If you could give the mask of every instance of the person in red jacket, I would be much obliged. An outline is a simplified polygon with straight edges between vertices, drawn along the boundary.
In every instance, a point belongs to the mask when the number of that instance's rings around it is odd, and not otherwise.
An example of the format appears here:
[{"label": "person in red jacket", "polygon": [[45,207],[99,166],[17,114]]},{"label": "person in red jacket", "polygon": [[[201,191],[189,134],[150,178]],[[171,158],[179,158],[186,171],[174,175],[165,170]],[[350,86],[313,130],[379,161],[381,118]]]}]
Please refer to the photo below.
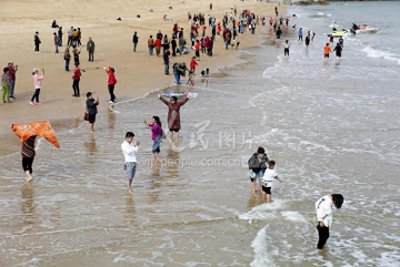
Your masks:
[{"label": "person in red jacket", "polygon": [[110,66],[108,68],[104,67],[104,69],[106,72],[108,76],[108,88],[110,95],[110,100],[109,102],[110,104],[115,103],[116,98],[114,93],[115,85],[117,82],[115,75],[115,69]]},{"label": "person in red jacket", "polygon": [[81,74],[82,76],[81,71],[79,65],[80,64],[75,64],[75,68],[74,73],[72,79],[73,77],[73,82],[72,86],[74,94],[72,95],[75,97],[80,97],[80,90],[79,85]]},{"label": "person in red jacket", "polygon": [[161,39],[156,38],[158,39],[155,40],[155,44],[156,54],[158,56],[160,56],[160,53],[162,44]]},{"label": "person in red jacket", "polygon": [[190,64],[190,70],[194,75],[195,71],[196,65],[198,65],[198,61],[197,61],[195,56],[193,56],[191,61]]}]

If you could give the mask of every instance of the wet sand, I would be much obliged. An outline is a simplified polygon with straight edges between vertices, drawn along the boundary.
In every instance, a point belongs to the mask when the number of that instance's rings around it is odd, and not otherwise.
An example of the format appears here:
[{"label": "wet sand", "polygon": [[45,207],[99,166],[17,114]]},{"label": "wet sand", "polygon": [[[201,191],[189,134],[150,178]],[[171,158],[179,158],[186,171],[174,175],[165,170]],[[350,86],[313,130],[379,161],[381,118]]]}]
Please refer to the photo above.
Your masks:
[{"label": "wet sand", "polygon": [[[119,102],[137,97],[155,89],[170,86],[173,76],[164,77],[162,58],[147,56],[147,40],[150,33],[154,36],[159,29],[170,37],[175,22],[184,27],[185,37],[189,43],[189,24],[187,20],[187,12],[201,12],[212,15],[219,19],[236,4],[238,12],[248,9],[268,18],[273,10],[274,4],[234,1],[230,3],[221,0],[213,1],[214,7],[210,12],[208,3],[196,1],[170,1],[162,0],[155,3],[151,1],[96,1],[92,0],[80,1],[76,0],[62,1],[43,0],[37,1],[4,1],[0,2],[0,27],[7,32],[7,38],[0,39],[0,57],[4,66],[11,61],[19,65],[16,84],[16,102],[11,104],[0,104],[0,138],[2,142],[0,149],[0,155],[6,155],[19,150],[19,143],[9,128],[12,123],[46,120],[50,120],[57,130],[80,124],[84,110],[85,93],[90,90],[101,99],[100,112],[108,112],[108,104],[107,77],[101,67],[111,65],[115,67],[117,79],[116,94]],[[81,68],[85,70],[80,82],[81,99],[72,98],[72,72],[65,72],[63,56],[68,30],[71,25],[82,28],[82,39]],[[199,68],[209,67],[212,72],[240,62],[237,51],[225,50],[221,38],[215,44],[214,57],[202,56]],[[31,70],[35,67],[45,68],[46,76],[42,86],[41,97],[42,106],[32,106],[28,104],[33,91]],[[63,27],[63,46],[58,54],[54,53],[52,34],[56,29],[50,27],[53,18]],[[260,45],[260,27],[256,35],[247,34],[239,37],[241,49]],[[85,45],[90,35],[96,43],[95,62],[88,63]],[[38,55],[33,52],[33,33],[39,30],[41,41],[41,51]],[[133,53],[131,39],[134,31],[138,31],[139,41],[137,53]],[[171,57],[170,62],[183,61],[188,63],[193,53],[183,56]],[[167,22],[162,19],[164,14],[173,17],[174,22]],[[137,13],[141,15],[140,19],[136,18]],[[120,16],[122,21],[114,20]]]}]

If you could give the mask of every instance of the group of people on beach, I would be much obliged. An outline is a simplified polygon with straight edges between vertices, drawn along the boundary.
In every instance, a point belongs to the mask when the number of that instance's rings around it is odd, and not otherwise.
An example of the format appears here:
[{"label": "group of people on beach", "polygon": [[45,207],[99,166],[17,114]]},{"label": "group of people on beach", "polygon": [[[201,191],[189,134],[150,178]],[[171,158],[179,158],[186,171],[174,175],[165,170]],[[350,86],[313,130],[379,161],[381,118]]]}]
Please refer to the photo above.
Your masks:
[{"label": "group of people on beach", "polygon": [[[240,43],[237,39],[239,33],[243,34],[247,28],[253,35],[260,22],[265,26],[267,19],[245,9],[237,18],[236,6],[230,14],[226,13],[219,23],[215,17],[209,16],[208,21],[211,32],[210,36],[206,34],[206,16],[200,13],[193,15],[189,12],[188,17],[191,24],[190,37],[192,43],[191,48],[196,56],[192,57],[188,68],[185,62],[177,62],[173,64],[173,72],[176,85],[181,84],[181,76],[185,76],[187,70],[191,76],[195,74],[201,53],[212,56],[214,43],[221,34],[226,48],[233,47],[237,49]],[[275,160],[270,160],[264,148],[260,146],[248,161],[252,193],[256,195],[257,183],[259,180],[261,196],[264,201],[271,202],[273,185],[276,181],[283,182],[275,168],[276,164]],[[155,35],[155,40],[151,34],[147,42],[148,52],[150,56],[155,52],[157,56],[162,55],[164,66],[164,74],[169,76],[170,55],[175,56],[189,53],[184,35],[184,29],[175,23],[172,30],[171,39],[160,31]],[[339,209],[343,202],[343,196],[339,194],[332,194],[320,198],[315,205],[318,222],[317,230],[319,234],[318,249],[322,249],[329,236],[329,228],[332,222],[332,211],[334,206]],[[158,95],[159,99],[168,107],[168,121],[169,138],[170,142],[179,142],[179,132],[181,128],[180,109],[190,100],[190,93],[178,95]],[[80,28],[71,27],[68,36],[67,46],[64,53],[65,70],[69,72],[69,64],[71,57],[70,50],[72,46],[75,67],[73,75],[73,97],[80,97],[79,83],[81,74],[79,57],[81,44],[81,32]],[[124,158],[128,192],[132,192],[131,188],[137,169],[137,155],[140,150],[140,142],[136,140],[135,135],[132,131],[127,131],[121,147]],[[160,161],[161,144],[167,137],[162,127],[160,116],[153,116],[150,122],[144,120],[145,126],[151,131],[153,162],[158,165]],[[14,98],[15,75],[19,66],[10,63],[4,68],[2,78],[3,102],[8,103]],[[32,180],[32,166],[35,156],[35,144],[36,136],[32,136],[22,144],[22,166],[25,173],[27,183]],[[94,96],[92,92],[86,92],[86,110],[83,118],[90,123],[90,133],[95,132],[94,124],[96,120],[97,108],[100,103],[99,98]],[[29,103],[33,105],[40,103],[39,99],[42,82],[45,77],[45,69],[34,68],[32,72],[35,91]],[[289,28],[289,17],[278,17],[278,9],[275,8],[276,18],[269,21],[270,27],[275,33],[276,38],[280,39],[283,27]],[[111,65],[103,68],[108,78],[107,85],[110,96],[110,104],[116,103],[116,97],[114,93],[116,82],[115,70]],[[58,33],[54,33],[55,54],[59,52],[57,47],[62,46],[62,29],[54,20],[51,28],[59,28]],[[86,46],[90,61],[94,61],[95,44],[90,37]],[[138,34],[135,30],[132,38],[133,52],[137,51],[139,40]],[[34,38],[35,52],[39,52],[41,42],[37,31]],[[315,34],[309,31],[305,39],[306,47],[314,38]],[[284,52],[288,57],[290,44],[286,39]],[[301,27],[298,33],[299,41],[303,41],[303,33]],[[338,45],[343,49],[343,41],[338,43],[334,51],[338,52]],[[209,75],[209,68],[201,72],[202,76]],[[212,10],[212,2],[209,9]]]}]

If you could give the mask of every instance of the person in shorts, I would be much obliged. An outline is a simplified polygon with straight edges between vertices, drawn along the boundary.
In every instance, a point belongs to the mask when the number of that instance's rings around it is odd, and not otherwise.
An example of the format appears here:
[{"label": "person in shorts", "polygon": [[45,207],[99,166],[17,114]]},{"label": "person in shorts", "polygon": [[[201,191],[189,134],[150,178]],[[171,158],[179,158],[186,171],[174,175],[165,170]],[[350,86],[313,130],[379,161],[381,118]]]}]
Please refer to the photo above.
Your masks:
[{"label": "person in shorts", "polygon": [[256,190],[257,178],[259,179],[264,176],[264,173],[267,168],[266,164],[267,164],[269,160],[264,148],[263,147],[259,147],[256,153],[253,154],[248,161],[248,164],[250,172],[250,178],[252,185],[252,193],[256,195]]},{"label": "person in shorts", "polygon": [[273,183],[277,180],[280,182],[282,182],[278,175],[278,173],[274,170],[276,162],[272,160],[268,162],[268,167],[265,172],[264,175],[261,179],[262,189],[262,198],[267,201],[265,202],[270,202],[272,201],[271,192],[271,188]]},{"label": "person in shorts", "polygon": [[125,136],[125,141],[121,144],[121,148],[125,159],[125,168],[128,180],[127,184],[129,193],[132,193],[131,189],[131,185],[133,180],[135,176],[137,163],[137,154],[139,150],[139,146],[140,144],[139,142],[134,140],[134,136],[135,136],[133,132],[127,132]]}]

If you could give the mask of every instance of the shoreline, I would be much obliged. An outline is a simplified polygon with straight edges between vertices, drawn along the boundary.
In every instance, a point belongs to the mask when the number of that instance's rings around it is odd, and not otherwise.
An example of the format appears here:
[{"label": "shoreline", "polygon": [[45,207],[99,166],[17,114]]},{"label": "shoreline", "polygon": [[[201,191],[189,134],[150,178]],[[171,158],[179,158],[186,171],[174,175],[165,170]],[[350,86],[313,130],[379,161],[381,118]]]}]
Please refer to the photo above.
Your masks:
[{"label": "shoreline", "polygon": [[[3,141],[0,150],[0,158],[18,152],[20,148],[19,141],[8,127],[14,122],[24,122],[36,120],[50,120],[56,132],[73,129],[84,123],[80,115],[84,110],[83,97],[77,101],[69,97],[69,83],[62,82],[62,91],[68,91],[67,96],[61,98],[53,93],[46,96],[52,85],[58,82],[46,77],[43,93],[45,100],[43,105],[31,107],[27,102],[32,90],[24,90],[20,87],[27,87],[31,79],[21,67],[17,74],[17,80],[16,93],[17,99],[16,103],[9,104],[10,110],[17,109],[15,117],[6,118],[5,105],[0,105],[0,119],[4,122],[0,129],[0,137]],[[158,90],[164,90],[171,87],[172,74],[166,78],[162,73],[162,59],[155,56],[149,57],[143,47],[147,34],[138,32],[141,36],[142,47],[135,57],[147,60],[150,65],[158,61],[151,69],[144,67],[145,71],[149,69],[150,73],[137,79],[127,76],[127,70],[136,67],[126,61],[126,56],[120,60],[125,63],[114,64],[117,70],[117,78],[120,82],[116,87],[116,92],[120,102],[125,102],[144,97],[149,94]],[[215,44],[215,55],[211,57],[201,55],[199,69],[209,67],[211,71],[211,78],[219,75],[226,69],[246,63],[240,56],[240,51],[261,46],[264,41],[261,35],[265,35],[270,25],[262,26],[260,22],[255,35],[251,35],[247,29],[244,35],[239,34],[240,47],[238,51],[224,49],[220,37]],[[89,65],[84,59],[85,55],[81,55],[82,68],[87,70],[82,78],[83,92],[86,92],[88,82],[94,83],[91,87],[104,88],[106,83],[106,76],[94,76],[96,70],[100,68],[99,64],[103,63],[99,52],[99,60]],[[274,4],[256,3],[244,3],[238,2],[238,10],[251,7],[263,6],[263,9],[257,9],[259,15],[268,18],[273,12]],[[171,65],[179,60],[188,61],[193,55],[193,50],[187,56],[170,57]],[[229,5],[225,5],[213,14],[219,21],[223,13],[229,9]],[[175,21],[185,28],[187,41],[187,29],[185,16],[182,12],[181,16]],[[104,89],[92,90],[101,99],[106,99],[108,92]],[[165,25],[159,28],[170,37],[170,28],[173,23],[160,23]],[[99,113],[112,112],[109,104],[100,106]],[[281,5],[279,10],[285,15],[287,6]],[[155,34],[158,28],[154,28],[150,31]],[[201,10],[197,11],[207,14],[207,11]],[[138,83],[138,85],[126,86],[133,83]],[[126,87],[133,87],[135,90],[130,90]],[[59,107],[58,113],[53,112]],[[62,62],[57,62],[59,68]],[[83,30],[89,31],[91,28]],[[93,76],[88,78],[84,76]]]}]

